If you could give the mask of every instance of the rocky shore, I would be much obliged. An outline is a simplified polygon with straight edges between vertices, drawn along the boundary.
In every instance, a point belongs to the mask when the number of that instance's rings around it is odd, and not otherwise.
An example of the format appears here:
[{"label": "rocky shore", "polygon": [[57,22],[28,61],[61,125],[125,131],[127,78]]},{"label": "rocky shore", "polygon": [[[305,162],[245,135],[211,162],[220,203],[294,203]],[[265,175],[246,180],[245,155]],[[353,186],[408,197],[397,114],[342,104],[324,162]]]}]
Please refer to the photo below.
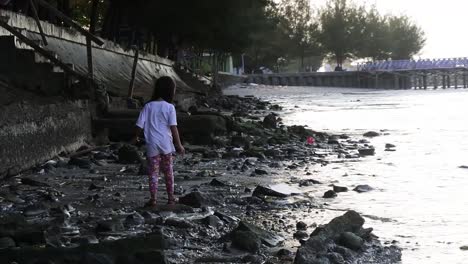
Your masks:
[{"label": "rocky shore", "polygon": [[177,157],[175,163],[175,189],[180,203],[168,207],[163,183],[161,183],[157,208],[142,207],[148,196],[146,172],[144,159],[145,145],[134,147],[121,142],[98,147],[86,146],[76,153],[62,155],[28,172],[1,180],[0,203],[0,263],[275,263],[398,263],[402,252],[396,245],[384,246],[372,232],[372,228],[363,228],[364,218],[355,211],[340,212],[341,216],[327,220],[327,201],[346,191],[367,192],[373,189],[368,185],[340,186],[317,179],[316,167],[329,166],[359,161],[362,156],[373,155],[375,151],[366,138],[353,139],[345,135],[332,135],[316,132],[300,126],[287,127],[281,124],[280,107],[257,99],[231,96],[201,100],[198,107],[190,109],[191,115],[179,114],[179,121],[188,154],[184,157]]}]

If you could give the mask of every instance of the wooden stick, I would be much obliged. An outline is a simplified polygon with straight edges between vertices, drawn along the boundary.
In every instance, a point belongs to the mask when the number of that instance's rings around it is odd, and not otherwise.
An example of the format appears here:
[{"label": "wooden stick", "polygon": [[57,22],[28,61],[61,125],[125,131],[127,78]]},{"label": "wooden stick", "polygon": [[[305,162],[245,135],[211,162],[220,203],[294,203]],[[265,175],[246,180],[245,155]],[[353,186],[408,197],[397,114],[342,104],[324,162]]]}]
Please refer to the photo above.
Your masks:
[{"label": "wooden stick", "polygon": [[91,39],[87,37],[86,39],[87,55],[88,76],[90,79],[94,79],[93,72],[93,63],[92,48],[92,44]]},{"label": "wooden stick", "polygon": [[37,25],[43,41],[44,45],[46,45],[47,47],[48,43],[45,34],[44,34],[42,26],[39,19],[38,13],[36,8],[36,4],[34,0],[28,0],[30,1],[30,5],[32,9],[33,13],[33,18],[34,18]]},{"label": "wooden stick", "polygon": [[81,26],[64,14],[48,3],[43,0],[36,0],[39,4],[47,9],[58,17],[62,19],[65,23],[74,28],[82,34],[89,38],[95,43],[100,46],[101,46],[105,43],[97,37],[81,27]]},{"label": "wooden stick", "polygon": [[130,83],[128,93],[128,98],[132,98],[133,97],[134,85],[136,74],[137,67],[138,63],[139,55],[139,51],[138,47],[134,47],[135,54],[134,59],[132,70]]}]

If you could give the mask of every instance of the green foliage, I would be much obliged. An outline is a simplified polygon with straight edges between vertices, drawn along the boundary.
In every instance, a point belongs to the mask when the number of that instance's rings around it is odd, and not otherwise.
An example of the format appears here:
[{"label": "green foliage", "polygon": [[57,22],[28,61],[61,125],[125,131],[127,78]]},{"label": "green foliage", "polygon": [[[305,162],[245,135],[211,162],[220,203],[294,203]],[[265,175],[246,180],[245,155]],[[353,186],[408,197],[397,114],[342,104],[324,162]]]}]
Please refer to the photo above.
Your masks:
[{"label": "green foliage", "polygon": [[333,56],[339,66],[341,66],[344,60],[346,59],[355,57],[359,46],[364,42],[364,27],[363,22],[366,20],[364,16],[365,12],[364,8],[356,6],[355,4],[348,0],[330,0],[327,3],[325,8],[321,11],[320,17],[321,31],[319,39],[325,51]]},{"label": "green foliage", "polygon": [[409,59],[420,51],[423,47],[425,42],[424,33],[421,28],[411,22],[407,16],[383,16],[372,6],[368,11],[365,6],[357,6],[350,0],[330,0],[322,11],[320,17],[321,29],[320,40],[326,52],[336,59],[337,65],[341,65],[345,59],[354,58],[370,58],[374,60],[381,60],[390,58],[395,59]]},{"label": "green foliage", "polygon": [[412,22],[409,17],[402,15],[404,16],[393,16],[388,18],[388,22],[390,45],[389,52],[390,50],[390,57],[393,59],[408,59],[412,57],[418,53],[424,46],[426,40],[424,34],[423,30]]},{"label": "green foliage", "polygon": [[280,18],[280,26],[284,33],[288,38],[288,43],[287,43],[289,52],[284,55],[295,58],[300,58],[301,63],[300,64],[299,70],[303,71],[305,67],[304,58],[309,56],[318,55],[321,53],[321,48],[317,40],[319,31],[319,27],[310,4],[309,0],[282,0],[279,5],[278,10]]}]

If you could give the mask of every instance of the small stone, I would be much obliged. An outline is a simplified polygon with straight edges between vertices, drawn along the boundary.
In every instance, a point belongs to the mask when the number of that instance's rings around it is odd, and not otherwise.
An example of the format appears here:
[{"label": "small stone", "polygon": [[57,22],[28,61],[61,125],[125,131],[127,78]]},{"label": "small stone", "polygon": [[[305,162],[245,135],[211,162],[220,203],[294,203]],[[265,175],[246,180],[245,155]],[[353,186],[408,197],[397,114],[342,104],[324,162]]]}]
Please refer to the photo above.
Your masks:
[{"label": "small stone", "polygon": [[298,231],[294,233],[293,236],[295,239],[300,240],[305,239],[309,237],[309,234],[307,232],[303,231]]},{"label": "small stone", "polygon": [[373,148],[363,148],[358,150],[360,156],[371,156],[375,155],[375,149]]},{"label": "small stone", "polygon": [[103,186],[99,186],[93,183],[89,186],[88,190],[103,190],[104,188]]},{"label": "small stone", "polygon": [[184,220],[181,220],[173,218],[169,218],[165,220],[164,225],[171,226],[179,228],[190,228],[194,226],[189,222]]},{"label": "small stone", "polygon": [[347,192],[348,190],[348,188],[346,187],[337,186],[333,186],[333,191],[337,193],[343,192]]},{"label": "small stone", "polygon": [[326,199],[331,198],[337,197],[336,191],[335,193],[333,190],[328,190],[330,191],[325,192],[323,196],[323,198],[328,198]]},{"label": "small stone", "polygon": [[225,183],[220,181],[217,179],[213,179],[209,184],[212,186],[219,187],[223,187],[227,185]]},{"label": "small stone", "polygon": [[72,157],[67,164],[77,166],[83,169],[88,169],[89,171],[92,167],[92,163],[89,159],[83,158]]},{"label": "small stone", "polygon": [[297,230],[307,230],[307,224],[305,222],[301,221],[297,222],[296,226]]},{"label": "small stone", "polygon": [[22,184],[37,187],[50,187],[50,185],[46,183],[39,181],[28,178],[22,178],[21,181]]},{"label": "small stone", "polygon": [[118,220],[106,220],[98,222],[96,229],[96,232],[115,232],[124,230],[124,225],[123,227],[122,221]]},{"label": "small stone", "polygon": [[135,226],[139,226],[145,224],[145,218],[141,215],[138,213],[136,212],[132,214],[128,216],[127,216],[124,222],[124,225],[130,227]]},{"label": "small stone", "polygon": [[23,214],[27,217],[32,217],[42,215],[47,213],[48,212],[46,208],[44,206],[38,205],[33,205],[26,207],[23,212]]},{"label": "small stone", "polygon": [[260,175],[268,175],[268,172],[266,170],[262,169],[255,169],[255,174]]},{"label": "small stone", "polygon": [[286,249],[282,248],[284,249],[280,249],[276,254],[276,256],[280,258],[281,259],[285,257],[291,257],[293,256],[293,252],[289,251],[291,250]]},{"label": "small stone", "polygon": [[366,133],[362,135],[365,137],[371,137],[369,138],[380,136],[380,133],[373,131],[368,131],[370,132],[366,132]]},{"label": "small stone", "polygon": [[385,145],[385,148],[390,149],[388,148],[393,148],[397,147],[393,144],[386,143],[388,144]]},{"label": "small stone", "polygon": [[0,240],[0,250],[3,249],[11,248],[16,247],[16,244],[14,240],[10,237],[1,237]]},{"label": "small stone", "polygon": [[211,215],[203,219],[203,223],[214,228],[218,228],[223,226],[224,224],[224,222],[223,221],[219,219],[220,218],[214,215]]},{"label": "small stone", "polygon": [[468,251],[468,245],[464,246],[462,246],[461,245],[460,250],[467,251]]},{"label": "small stone", "polygon": [[261,195],[270,196],[284,198],[288,196],[287,194],[275,191],[270,188],[259,185],[259,186],[256,187],[252,195],[255,196],[263,196]]},{"label": "small stone", "polygon": [[359,185],[357,186],[356,186],[353,190],[359,193],[362,193],[371,191],[374,189],[371,186],[367,185]]},{"label": "small stone", "polygon": [[118,159],[119,163],[126,164],[132,164],[140,162],[141,158],[139,153],[136,147],[131,145],[125,144],[118,151]]}]

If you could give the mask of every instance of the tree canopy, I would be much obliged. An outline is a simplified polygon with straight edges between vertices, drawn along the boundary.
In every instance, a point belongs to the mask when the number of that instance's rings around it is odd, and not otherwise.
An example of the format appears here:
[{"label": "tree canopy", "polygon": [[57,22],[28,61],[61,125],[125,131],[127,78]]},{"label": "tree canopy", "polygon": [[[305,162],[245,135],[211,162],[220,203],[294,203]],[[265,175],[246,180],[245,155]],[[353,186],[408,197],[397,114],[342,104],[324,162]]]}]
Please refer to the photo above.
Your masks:
[{"label": "tree canopy", "polygon": [[198,54],[232,54],[239,58],[244,53],[248,68],[252,70],[265,66],[274,69],[286,63],[296,61],[299,71],[303,71],[312,64],[319,65],[323,57],[333,58],[339,67],[347,59],[368,59],[375,60],[398,59],[409,59],[418,53],[425,45],[424,31],[407,16],[383,15],[373,6],[359,5],[351,0],[329,0],[322,9],[311,8],[309,0],[238,0],[234,1],[202,0],[193,1],[181,0],[77,0],[72,2],[68,0],[51,0],[64,12],[73,16],[75,20],[86,26],[90,25],[92,14],[91,6],[97,2],[98,7],[95,16],[97,33],[103,37],[130,46],[135,45],[165,57],[175,58],[178,49],[196,50]]}]

